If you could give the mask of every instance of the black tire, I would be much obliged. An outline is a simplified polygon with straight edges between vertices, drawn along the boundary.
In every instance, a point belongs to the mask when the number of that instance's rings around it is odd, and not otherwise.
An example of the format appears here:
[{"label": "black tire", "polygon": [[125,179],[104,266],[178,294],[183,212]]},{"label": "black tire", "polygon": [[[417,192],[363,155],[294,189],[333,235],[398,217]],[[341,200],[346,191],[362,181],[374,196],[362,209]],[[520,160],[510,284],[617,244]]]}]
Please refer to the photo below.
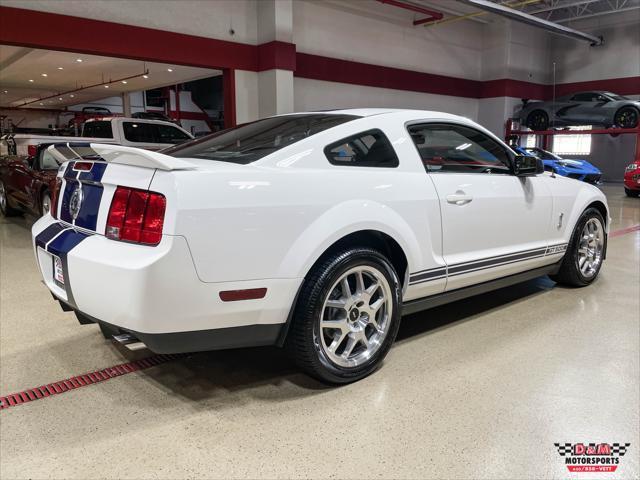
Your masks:
[{"label": "black tire", "polygon": [[22,213],[20,210],[13,208],[9,205],[9,199],[6,193],[7,191],[4,182],[0,180],[0,212],[3,216],[8,217],[17,216]]},{"label": "black tire", "polygon": [[543,131],[549,129],[549,118],[546,112],[539,110],[535,110],[527,116],[526,126],[532,130],[537,131]]},{"label": "black tire", "polygon": [[625,187],[625,194],[629,197],[639,197],[640,195],[640,190],[632,190]]},{"label": "black tire", "polygon": [[43,216],[49,212],[45,212],[45,199],[48,199],[50,209],[51,207],[51,196],[48,190],[46,189],[41,193],[40,202],[40,215]]},{"label": "black tire", "polygon": [[635,107],[630,106],[626,106],[617,111],[614,117],[614,126],[621,128],[636,128],[638,125],[640,113]]},{"label": "black tire", "polygon": [[[604,229],[606,225],[601,213],[596,208],[587,208],[578,221],[575,227],[560,268],[556,275],[550,275],[551,279],[561,284],[574,287],[583,287],[588,285],[595,281],[601,269],[607,245],[607,238]],[[591,219],[597,219],[600,223],[602,229],[603,241],[603,245],[601,253],[601,259],[594,274],[588,276],[584,275],[579,266],[579,252],[581,235],[585,226]]]},{"label": "black tire", "polygon": [[[332,384],[344,384],[358,381],[376,370],[388,352],[397,334],[401,316],[400,312],[401,302],[401,286],[394,268],[384,255],[374,249],[361,247],[354,247],[329,254],[315,265],[304,281],[297,301],[291,326],[285,342],[285,348],[296,364],[307,373],[321,381]],[[372,267],[384,276],[388,284],[392,311],[388,318],[388,324],[386,335],[370,358],[358,365],[350,367],[341,366],[333,362],[320,344],[320,321],[325,301],[329,296],[334,285],[341,277],[354,267]]]}]

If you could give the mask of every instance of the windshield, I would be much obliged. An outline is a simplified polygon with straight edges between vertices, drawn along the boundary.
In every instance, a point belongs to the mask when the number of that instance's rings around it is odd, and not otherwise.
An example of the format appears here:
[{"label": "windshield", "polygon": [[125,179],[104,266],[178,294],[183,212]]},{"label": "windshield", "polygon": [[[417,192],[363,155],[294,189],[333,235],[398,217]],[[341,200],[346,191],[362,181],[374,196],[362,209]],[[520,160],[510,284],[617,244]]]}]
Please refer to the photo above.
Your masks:
[{"label": "windshield", "polygon": [[630,100],[628,98],[620,95],[609,92],[605,92],[605,95],[611,98],[616,101],[626,100]]},{"label": "windshield", "polygon": [[249,164],[296,142],[329,128],[342,124],[361,117],[352,115],[332,114],[302,114],[300,115],[290,115],[267,118],[202,137],[162,151],[162,153],[179,158],[194,158],[230,162],[240,164]]},{"label": "windshield", "polygon": [[559,160],[562,158],[550,152],[537,148],[526,148],[525,150],[530,154],[531,154],[543,160]]}]

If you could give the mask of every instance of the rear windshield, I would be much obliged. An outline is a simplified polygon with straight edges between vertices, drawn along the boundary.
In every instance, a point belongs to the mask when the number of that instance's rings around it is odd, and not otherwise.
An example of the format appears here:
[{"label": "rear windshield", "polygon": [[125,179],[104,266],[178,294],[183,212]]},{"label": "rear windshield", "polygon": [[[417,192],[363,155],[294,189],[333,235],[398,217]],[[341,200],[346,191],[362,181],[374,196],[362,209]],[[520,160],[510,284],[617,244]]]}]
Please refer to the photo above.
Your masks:
[{"label": "rear windshield", "polygon": [[274,152],[324,130],[350,121],[361,117],[352,115],[330,114],[304,114],[302,115],[291,115],[267,118],[202,137],[180,145],[163,150],[162,153],[181,158],[196,158],[244,164],[252,163]]}]

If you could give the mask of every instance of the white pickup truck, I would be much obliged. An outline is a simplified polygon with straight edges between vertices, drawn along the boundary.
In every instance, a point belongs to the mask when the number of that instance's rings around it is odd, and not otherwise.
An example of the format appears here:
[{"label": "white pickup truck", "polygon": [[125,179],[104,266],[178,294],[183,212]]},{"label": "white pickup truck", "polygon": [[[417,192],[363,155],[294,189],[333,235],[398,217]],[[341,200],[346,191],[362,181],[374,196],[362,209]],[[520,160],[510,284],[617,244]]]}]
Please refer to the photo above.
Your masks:
[{"label": "white pickup truck", "polygon": [[67,136],[53,136],[33,134],[9,134],[2,137],[0,143],[0,155],[20,155],[29,156],[38,144],[47,143],[82,142],[115,144],[152,150],[159,150],[194,138],[189,132],[170,122],[122,117],[104,117],[87,120],[84,124],[81,137]]}]

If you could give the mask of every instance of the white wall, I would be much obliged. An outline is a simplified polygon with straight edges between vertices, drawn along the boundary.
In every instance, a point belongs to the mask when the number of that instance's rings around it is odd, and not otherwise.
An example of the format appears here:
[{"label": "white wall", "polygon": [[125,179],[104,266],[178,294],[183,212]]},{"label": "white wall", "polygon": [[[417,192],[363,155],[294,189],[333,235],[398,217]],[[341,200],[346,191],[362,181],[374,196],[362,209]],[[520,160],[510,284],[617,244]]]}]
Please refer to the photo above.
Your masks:
[{"label": "white wall", "polygon": [[240,124],[255,120],[259,118],[258,76],[259,73],[239,70],[235,70],[236,123]]},{"label": "white wall", "polygon": [[[257,44],[257,29],[256,0],[221,0],[209,1],[187,0],[144,0],[126,1],[104,0],[2,0],[2,6],[21,8],[68,15],[181,33],[205,37],[251,44]],[[230,34],[229,29],[236,31],[234,35]]]},{"label": "white wall", "polygon": [[576,22],[569,26],[597,35],[602,35],[605,40],[604,46],[592,47],[586,42],[579,42],[555,36],[552,46],[552,54],[558,66],[557,79],[559,83],[567,83],[614,78],[640,76],[640,9]]},{"label": "white wall", "polygon": [[296,111],[342,108],[376,107],[391,108],[406,108],[432,110],[439,110],[464,116],[476,120],[478,116],[478,101],[474,99],[421,93],[330,82],[300,78],[296,77],[294,81],[294,107]]},{"label": "white wall", "polygon": [[344,2],[305,0],[293,1],[293,41],[300,52],[348,60],[471,79],[479,79],[481,72],[482,25],[474,22],[463,22],[426,28],[413,26],[412,22],[416,15],[409,11],[382,4],[374,0],[365,0]]}]

